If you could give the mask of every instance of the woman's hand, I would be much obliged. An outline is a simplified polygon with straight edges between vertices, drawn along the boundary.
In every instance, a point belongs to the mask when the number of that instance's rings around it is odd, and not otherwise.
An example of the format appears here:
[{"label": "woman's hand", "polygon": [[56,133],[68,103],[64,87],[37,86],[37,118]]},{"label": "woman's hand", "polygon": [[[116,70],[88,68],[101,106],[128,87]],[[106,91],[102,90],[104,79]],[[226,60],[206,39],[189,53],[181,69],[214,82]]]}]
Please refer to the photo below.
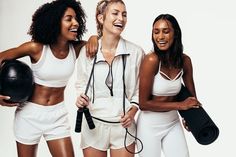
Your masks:
[{"label": "woman's hand", "polygon": [[180,103],[179,110],[187,110],[191,108],[198,108],[202,105],[201,104],[195,97],[188,97],[188,98],[181,102]]},{"label": "woman's hand", "polygon": [[120,120],[121,124],[124,128],[126,128],[130,127],[134,120],[134,117],[132,116],[128,113],[124,114],[126,115],[122,115]]},{"label": "woman's hand", "polygon": [[135,120],[134,119],[135,115],[138,110],[137,108],[133,106],[134,107],[130,107],[132,108],[124,115],[122,115],[120,120],[121,124],[124,128],[127,128],[131,126],[131,125]]},{"label": "woman's hand", "polygon": [[95,56],[98,50],[98,45],[99,47],[98,40],[98,36],[96,35],[92,35],[89,39],[86,44],[86,53],[87,57],[90,57],[91,58]]},{"label": "woman's hand", "polygon": [[89,105],[89,99],[85,94],[81,94],[77,99],[76,104],[78,108],[82,108]]},{"label": "woman's hand", "polygon": [[10,98],[11,97],[7,96],[0,95],[0,105],[10,107],[14,107],[19,105],[19,103],[8,103],[3,100],[9,100]]}]

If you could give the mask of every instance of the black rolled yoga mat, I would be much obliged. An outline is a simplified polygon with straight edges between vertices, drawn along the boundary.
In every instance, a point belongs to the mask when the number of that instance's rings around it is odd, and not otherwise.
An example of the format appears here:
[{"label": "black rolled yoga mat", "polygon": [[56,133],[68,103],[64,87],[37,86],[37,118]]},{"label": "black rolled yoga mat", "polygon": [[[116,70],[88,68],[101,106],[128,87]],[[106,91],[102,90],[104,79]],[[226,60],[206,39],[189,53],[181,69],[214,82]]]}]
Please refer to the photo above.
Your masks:
[{"label": "black rolled yoga mat", "polygon": [[[215,141],[218,137],[219,133],[219,129],[218,128],[207,113],[202,107],[198,107],[200,108],[194,108],[186,110],[180,110],[178,111],[181,116],[182,117],[183,117],[186,122],[186,124],[196,140],[199,144],[206,145],[210,144]],[[177,101],[182,101],[191,96],[192,96],[190,92],[188,90],[184,85],[182,85],[181,90],[177,96]]]}]

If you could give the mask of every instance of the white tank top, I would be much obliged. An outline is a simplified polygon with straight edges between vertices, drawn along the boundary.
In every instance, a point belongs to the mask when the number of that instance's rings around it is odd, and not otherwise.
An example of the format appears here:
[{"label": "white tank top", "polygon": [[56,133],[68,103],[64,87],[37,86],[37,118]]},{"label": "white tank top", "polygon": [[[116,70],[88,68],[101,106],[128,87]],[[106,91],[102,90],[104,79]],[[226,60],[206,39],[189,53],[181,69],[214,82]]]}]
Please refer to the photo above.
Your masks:
[{"label": "white tank top", "polygon": [[33,72],[34,78],[35,83],[45,86],[50,87],[62,87],[66,86],[67,83],[74,70],[76,58],[75,51],[73,47],[70,43],[69,48],[69,52],[66,58],[62,59],[59,59],[55,57],[51,50],[49,45],[44,45],[42,53],[40,58],[38,62],[36,63],[32,63],[31,67]]},{"label": "white tank top", "polygon": [[[181,87],[181,81],[183,73],[183,69],[178,73],[174,79],[169,78],[165,73],[160,70],[161,68],[161,61],[159,64],[159,68],[158,72],[155,76],[153,86],[152,94],[156,96],[173,96],[177,95],[180,91]],[[163,75],[167,78],[165,78],[161,75]]]}]

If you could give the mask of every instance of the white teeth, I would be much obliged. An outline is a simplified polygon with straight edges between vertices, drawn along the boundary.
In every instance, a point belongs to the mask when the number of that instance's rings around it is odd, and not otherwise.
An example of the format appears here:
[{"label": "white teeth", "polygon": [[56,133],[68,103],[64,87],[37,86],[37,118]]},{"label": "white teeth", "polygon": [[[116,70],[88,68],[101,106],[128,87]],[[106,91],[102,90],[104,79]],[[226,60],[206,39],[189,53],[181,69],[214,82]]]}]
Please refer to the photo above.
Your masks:
[{"label": "white teeth", "polygon": [[122,29],[123,25],[119,23],[115,24],[114,25],[114,26],[121,27]]},{"label": "white teeth", "polygon": [[159,44],[165,44],[167,42],[161,41],[159,41]]},{"label": "white teeth", "polygon": [[77,32],[77,29],[73,28],[75,29],[71,29],[68,31],[73,32]]}]

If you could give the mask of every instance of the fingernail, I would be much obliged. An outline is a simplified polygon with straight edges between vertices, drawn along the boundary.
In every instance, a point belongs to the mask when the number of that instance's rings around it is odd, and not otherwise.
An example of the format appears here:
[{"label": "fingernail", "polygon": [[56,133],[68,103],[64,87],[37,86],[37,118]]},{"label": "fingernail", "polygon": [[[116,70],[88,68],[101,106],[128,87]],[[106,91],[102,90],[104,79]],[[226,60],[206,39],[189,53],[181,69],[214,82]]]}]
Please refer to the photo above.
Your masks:
[{"label": "fingernail", "polygon": [[5,98],[8,100],[11,98],[8,96]]}]

